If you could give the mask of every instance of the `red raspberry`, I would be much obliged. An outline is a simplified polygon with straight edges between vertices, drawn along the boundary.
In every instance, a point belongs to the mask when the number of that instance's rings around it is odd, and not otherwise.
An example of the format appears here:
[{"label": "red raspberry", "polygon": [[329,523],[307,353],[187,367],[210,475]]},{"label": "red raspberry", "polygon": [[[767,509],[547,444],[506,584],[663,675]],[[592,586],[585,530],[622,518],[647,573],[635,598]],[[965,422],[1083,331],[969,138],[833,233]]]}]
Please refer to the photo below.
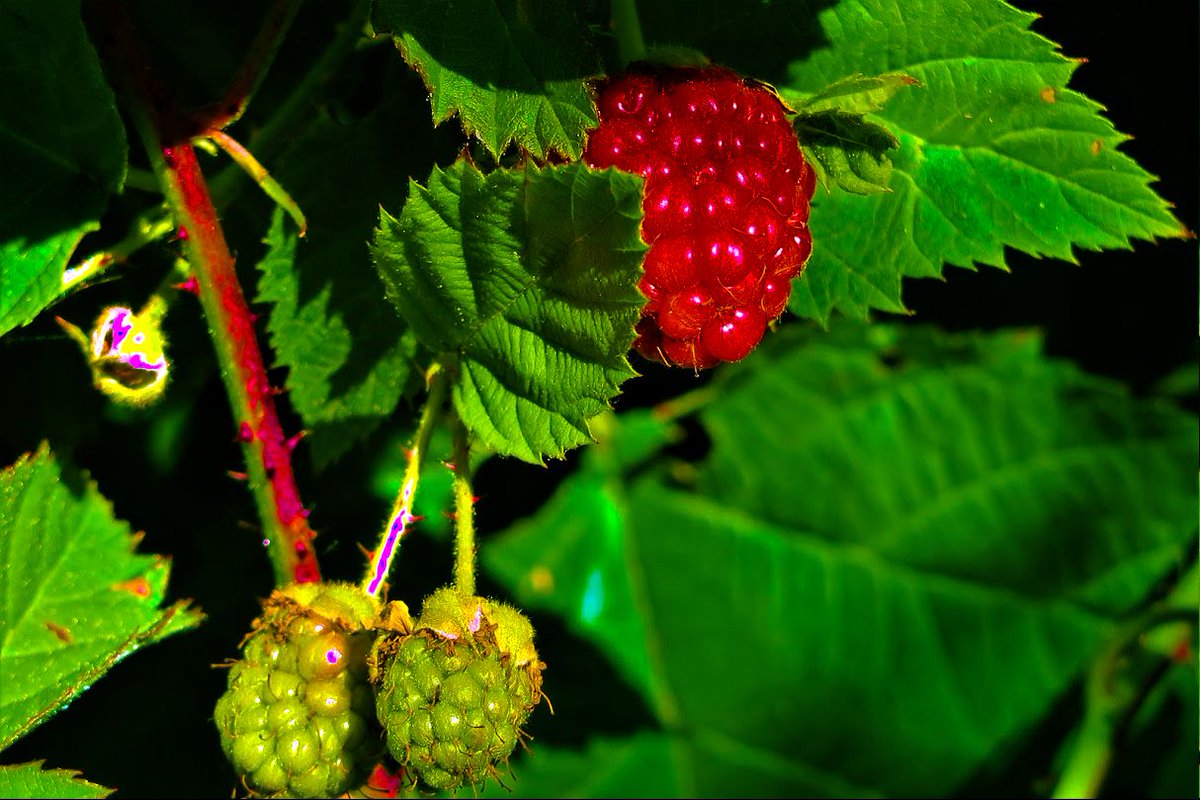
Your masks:
[{"label": "red raspberry", "polygon": [[782,103],[771,91],[721,67],[638,70],[606,80],[598,90],[599,127],[592,131],[583,158],[593,168],[613,167],[644,176],[642,237],[649,245],[640,287],[647,298],[633,347],[647,359],[698,369],[744,358],[758,345],[767,328],[786,308],[793,278],[801,272],[813,245],[807,222],[816,173],[806,164]]}]

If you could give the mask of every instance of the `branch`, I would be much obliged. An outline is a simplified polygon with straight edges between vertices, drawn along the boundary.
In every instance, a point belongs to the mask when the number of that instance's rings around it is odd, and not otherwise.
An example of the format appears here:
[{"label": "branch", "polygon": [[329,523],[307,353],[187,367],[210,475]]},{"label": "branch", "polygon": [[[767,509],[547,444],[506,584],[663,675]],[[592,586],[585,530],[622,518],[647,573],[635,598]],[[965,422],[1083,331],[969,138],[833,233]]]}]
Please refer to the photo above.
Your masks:
[{"label": "branch", "polygon": [[187,118],[177,111],[164,89],[155,82],[123,4],[120,0],[89,0],[84,6],[92,14],[100,43],[117,77],[121,93],[176,222],[207,319],[242,444],[250,484],[269,545],[277,584],[320,580],[320,573],[311,543],[315,535],[307,521],[308,513],[300,501],[290,460],[292,444],[283,434],[249,309],[236,276],[234,264],[194,150],[189,141]]}]

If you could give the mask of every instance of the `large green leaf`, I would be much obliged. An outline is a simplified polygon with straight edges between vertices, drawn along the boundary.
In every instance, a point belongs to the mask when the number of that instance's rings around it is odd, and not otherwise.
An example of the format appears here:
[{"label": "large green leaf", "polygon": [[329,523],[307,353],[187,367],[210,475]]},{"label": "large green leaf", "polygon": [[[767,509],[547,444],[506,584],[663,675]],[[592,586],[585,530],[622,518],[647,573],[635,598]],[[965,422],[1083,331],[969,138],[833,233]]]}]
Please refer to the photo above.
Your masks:
[{"label": "large green leaf", "polygon": [[815,247],[804,278],[797,282],[791,309],[826,323],[834,310],[861,318],[871,309],[902,311],[901,278],[939,276],[944,264],[973,268],[977,264],[1005,266],[1004,248],[1074,261],[1074,249],[1128,248],[1131,239],[1180,236],[1185,230],[1147,183],[1154,179],[1117,148],[1127,138],[1102,116],[1100,105],[1065,87],[1079,62],[1063,57],[1049,41],[1027,29],[1035,15],[1018,11],[1000,0],[846,0],[819,15],[830,46],[792,64],[784,95],[795,104],[849,74],[904,73],[925,86],[900,92],[875,116],[901,141],[898,149],[889,153],[895,169],[890,181],[891,193],[864,198],[837,192],[817,195],[810,218]]},{"label": "large green leaf", "polygon": [[[612,441],[645,441],[640,458],[628,460],[605,454],[604,437],[544,510],[483,545],[483,562],[527,608],[558,611],[576,633],[594,641],[631,685],[643,691],[666,729],[681,732],[673,747],[684,795],[862,796],[947,794],[957,790],[1002,749],[1019,744],[1073,685],[1115,626],[1111,620],[1158,581],[1164,561],[1180,552],[1189,527],[1171,528],[1171,519],[1193,496],[1195,423],[1165,406],[1139,401],[1043,357],[1029,335],[951,338],[918,331],[849,327],[828,336],[777,334],[756,357],[713,388],[701,419],[713,439],[712,456],[698,468],[655,469],[653,441],[639,416],[625,438],[618,427]],[[1078,459],[1035,458],[1042,487],[1038,502],[1015,496],[949,513],[966,493],[950,476],[969,481],[991,451],[1020,453],[1053,425],[1094,439]],[[870,537],[863,530],[903,523],[878,497],[920,496],[923,536]],[[1095,502],[1095,536],[1061,539],[1059,511],[1074,504],[1085,528],[1093,510],[1077,502],[1082,492]],[[1003,467],[976,487],[983,495],[1022,474]],[[1113,488],[1111,476],[1130,478],[1140,469],[1151,473],[1131,488]],[[821,464],[826,441],[835,441],[842,460]],[[1010,568],[1014,551],[1024,553],[1024,572]],[[1111,518],[1125,521],[1125,536],[1118,539]],[[965,423],[964,404],[975,414],[975,428]],[[1099,462],[1080,474],[1085,455]]]},{"label": "large green leaf", "polygon": [[0,796],[12,798],[101,798],[109,796],[113,790],[103,787],[80,778],[75,771],[59,769],[43,769],[42,762],[32,762],[23,764],[0,766]]},{"label": "large green leaf", "polygon": [[[1136,403],[1121,386],[1083,374],[1069,364],[1046,360],[1034,333],[946,337],[925,329],[843,326],[835,336],[795,346],[809,337],[782,332],[726,384],[720,400],[701,414],[714,446],[700,484],[706,493],[773,521],[871,549],[886,559],[919,569],[1036,596],[1067,597],[1114,613],[1141,601],[1148,583],[1176,560],[1195,524],[1194,464],[1197,423],[1166,403]],[[785,425],[790,448],[779,448],[780,425]],[[803,492],[803,502],[781,500]]]},{"label": "large green leaf", "polygon": [[486,176],[462,161],[447,171],[435,170],[425,188],[414,183],[399,219],[384,211],[373,249],[390,297],[422,343],[446,360],[454,379],[453,400],[463,421],[489,448],[536,463],[590,440],[588,420],[606,409],[622,381],[635,374],[626,359],[643,299],[636,286],[645,247],[639,235],[641,180],[612,170],[597,172],[580,166],[495,172]]},{"label": "large green leaf", "polygon": [[434,3],[411,0],[376,0],[372,22],[377,33],[392,35],[405,60],[422,76],[431,93],[432,114],[435,125],[457,114],[467,132],[476,135],[497,157],[512,141],[542,159],[555,152],[576,158],[581,154],[587,130],[597,124],[591,93],[585,81],[599,74],[598,63],[570,4],[551,0],[450,0]]},{"label": "large green leaf", "polygon": [[104,81],[99,64],[80,19],[79,0],[8,0],[0,5],[0,145],[0,334],[27,323],[61,292],[64,267],[84,234],[96,228],[109,195],[123,185],[127,147],[112,93]]},{"label": "large green leaf", "polygon": [[[1034,599],[964,581],[947,580],[911,569],[845,543],[830,544],[804,531],[775,527],[741,510],[645,481],[630,496],[631,538],[636,539],[644,585],[643,612],[650,621],[662,695],[671,701],[662,711],[695,731],[697,781],[715,780],[729,770],[709,767],[709,759],[778,762],[779,780],[790,772],[801,785],[790,790],[803,795],[946,794],[999,744],[1028,730],[1071,683],[1103,637],[1104,622],[1065,602]],[[778,791],[762,776],[762,792]],[[712,792],[702,781],[698,791]]]},{"label": "large green leaf", "polygon": [[134,554],[139,537],[131,534],[128,524],[114,518],[109,504],[92,485],[82,485],[62,472],[46,447],[0,472],[0,750],[60,709],[123,658],[143,646],[200,623],[201,615],[182,601],[161,609],[171,565],[165,557]]}]

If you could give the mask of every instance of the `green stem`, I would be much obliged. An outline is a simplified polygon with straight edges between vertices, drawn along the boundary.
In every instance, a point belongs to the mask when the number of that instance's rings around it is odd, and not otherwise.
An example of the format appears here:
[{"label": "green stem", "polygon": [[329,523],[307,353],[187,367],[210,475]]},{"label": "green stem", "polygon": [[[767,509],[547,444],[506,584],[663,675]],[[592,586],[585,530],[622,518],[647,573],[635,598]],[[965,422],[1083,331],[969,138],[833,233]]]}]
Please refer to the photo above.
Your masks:
[{"label": "green stem", "polygon": [[1111,764],[1113,749],[1113,727],[1111,718],[1107,714],[1094,712],[1089,709],[1067,763],[1052,794],[1051,798],[1095,798]]},{"label": "green stem", "polygon": [[86,281],[102,274],[110,265],[126,261],[131,255],[142,247],[166,236],[175,231],[175,225],[169,211],[162,206],[157,206],[140,214],[134,221],[130,231],[124,238],[109,248],[91,254],[76,266],[65,269],[62,280],[62,291],[66,292],[80,286]]},{"label": "green stem", "polygon": [[435,362],[426,375],[428,391],[421,417],[411,446],[408,451],[406,468],[401,487],[373,554],[360,588],[367,594],[377,597],[385,585],[388,573],[406,532],[417,519],[412,513],[423,466],[433,432],[441,418],[448,387],[448,381],[440,365]]},{"label": "green stem", "polygon": [[291,465],[291,441],[285,438],[275,409],[273,395],[255,333],[254,322],[239,283],[230,251],[197,159],[168,94],[155,81],[123,3],[118,0],[98,0],[88,6],[101,30],[100,40],[114,68],[133,126],[138,132],[176,223],[209,326],[246,462],[248,480],[255,499],[278,585],[321,579],[311,541],[315,535],[307,521],[307,512],[300,500]]},{"label": "green stem", "polygon": [[646,50],[637,10],[637,0],[612,0],[611,13],[611,24],[617,39],[618,47],[618,53],[622,66],[626,66],[632,62],[643,58]]},{"label": "green stem", "polygon": [[132,167],[128,167],[124,187],[149,192],[158,193],[160,188],[156,178],[152,172],[143,169]]},{"label": "green stem", "polygon": [[719,395],[718,390],[711,386],[704,386],[690,391],[655,405],[652,411],[654,418],[664,422],[672,422],[691,415],[713,402]]},{"label": "green stem", "polygon": [[[365,0],[357,0],[349,17],[340,25],[330,46],[326,48],[285,100],[261,128],[257,129],[250,139],[250,144],[260,159],[270,157],[285,138],[308,114],[310,97],[332,76],[360,38],[371,5]],[[111,265],[122,263],[143,247],[159,240],[175,231],[175,224],[168,210],[161,205],[141,213],[135,220],[128,235],[110,248],[94,253],[63,273],[63,292],[68,291],[101,274]],[[222,170],[207,183],[214,204],[219,210],[228,207],[246,185],[243,179],[247,174],[240,165],[233,164]],[[136,188],[147,188],[144,181],[137,177],[129,185],[137,184]],[[153,187],[158,190],[157,179]]]},{"label": "green stem", "polygon": [[1098,795],[1112,763],[1117,740],[1127,721],[1131,719],[1164,673],[1161,669],[1154,672],[1145,686],[1138,688],[1120,675],[1126,653],[1137,647],[1143,636],[1161,626],[1196,617],[1192,609],[1156,608],[1119,629],[1092,664],[1086,682],[1084,719],[1063,771],[1052,793],[1051,798],[1093,798]]},{"label": "green stem", "polygon": [[472,487],[469,434],[458,415],[453,413],[451,420],[453,444],[455,516],[455,586],[463,595],[475,595],[476,550],[474,522],[474,509],[475,499]]},{"label": "green stem", "polygon": [[306,218],[296,202],[249,151],[223,131],[215,130],[209,133],[209,138],[228,154],[232,160],[258,184],[263,191],[292,217],[299,229],[298,236],[305,237],[307,229]]}]

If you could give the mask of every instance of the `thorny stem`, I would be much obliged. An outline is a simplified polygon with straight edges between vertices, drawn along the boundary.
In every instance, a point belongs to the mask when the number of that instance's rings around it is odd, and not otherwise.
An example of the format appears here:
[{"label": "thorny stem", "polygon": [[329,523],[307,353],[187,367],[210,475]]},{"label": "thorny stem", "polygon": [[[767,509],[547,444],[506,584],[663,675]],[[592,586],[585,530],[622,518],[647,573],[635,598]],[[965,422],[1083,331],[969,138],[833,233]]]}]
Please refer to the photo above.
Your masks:
[{"label": "thorny stem", "polygon": [[[326,48],[285,100],[249,141],[260,160],[273,153],[284,138],[284,134],[295,129],[308,110],[309,101],[318,88],[328,80],[359,39],[369,10],[369,2],[358,0],[348,18],[340,25],[330,46]],[[169,211],[161,206],[144,211],[136,218],[128,235],[112,247],[90,255],[79,264],[64,271],[63,291],[78,287],[85,281],[98,276],[111,265],[122,263],[143,247],[159,240],[173,232],[175,227]],[[209,181],[209,190],[214,204],[219,210],[227,207],[237,196],[245,185],[242,181],[245,170],[234,163],[222,170]],[[231,90],[240,83],[236,78],[231,84]]]},{"label": "thorny stem", "polygon": [[426,374],[428,392],[417,429],[407,455],[406,469],[399,492],[370,561],[368,570],[361,584],[362,591],[376,598],[385,584],[390,567],[399,549],[403,537],[417,518],[412,513],[423,465],[428,452],[433,431],[441,418],[447,391],[447,379],[441,367],[436,362]]},{"label": "thorny stem", "polygon": [[474,596],[475,592],[476,547],[475,543],[474,514],[475,499],[472,488],[469,434],[456,413],[451,415],[451,427],[453,442],[455,516],[455,585],[461,594]]},{"label": "thorny stem", "polygon": [[263,526],[278,585],[321,579],[311,541],[315,535],[307,521],[307,512],[300,500],[291,465],[292,442],[285,438],[274,405],[273,394],[255,335],[253,320],[236,275],[234,264],[194,150],[165,91],[154,81],[123,3],[118,0],[91,0],[88,9],[94,11],[101,42],[116,74],[131,118],[141,138],[179,230],[211,334],[243,448],[249,481]]}]

